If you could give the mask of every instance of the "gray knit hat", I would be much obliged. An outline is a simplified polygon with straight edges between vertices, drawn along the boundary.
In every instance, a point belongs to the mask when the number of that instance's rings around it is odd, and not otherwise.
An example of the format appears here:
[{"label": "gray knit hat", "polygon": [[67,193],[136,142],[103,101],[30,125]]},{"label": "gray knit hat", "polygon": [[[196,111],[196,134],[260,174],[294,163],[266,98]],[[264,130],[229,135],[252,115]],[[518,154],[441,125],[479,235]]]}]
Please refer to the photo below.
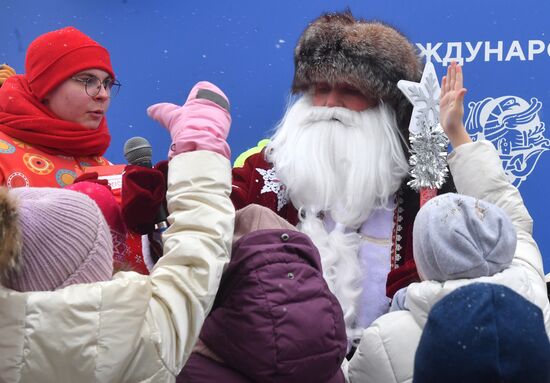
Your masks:
[{"label": "gray knit hat", "polygon": [[434,197],[422,207],[416,217],[413,230],[413,243],[414,257],[418,272],[423,279],[442,281],[465,278],[475,278],[483,276],[490,276],[503,270],[511,264],[515,252],[517,237],[515,229],[510,219],[502,209],[490,203],[468,196],[449,193]]},{"label": "gray knit hat", "polygon": [[73,284],[110,280],[113,271],[112,242],[109,228],[101,212],[95,202],[85,195],[74,191],[50,188],[17,188],[9,191],[0,189],[0,241],[11,237],[11,245],[3,246],[0,261],[3,286],[19,291],[51,291]]}]

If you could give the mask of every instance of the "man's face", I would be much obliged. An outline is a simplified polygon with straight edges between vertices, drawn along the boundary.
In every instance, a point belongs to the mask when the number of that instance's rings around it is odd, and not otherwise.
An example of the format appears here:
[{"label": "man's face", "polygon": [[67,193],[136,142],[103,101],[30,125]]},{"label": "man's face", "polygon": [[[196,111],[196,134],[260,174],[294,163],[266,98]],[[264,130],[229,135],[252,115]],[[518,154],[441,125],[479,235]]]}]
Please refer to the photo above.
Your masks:
[{"label": "man's face", "polygon": [[360,112],[373,107],[378,104],[377,100],[368,98],[353,86],[346,84],[339,84],[333,85],[326,83],[318,83],[313,86],[311,90],[312,100],[313,106],[336,107],[343,107],[355,111]]}]

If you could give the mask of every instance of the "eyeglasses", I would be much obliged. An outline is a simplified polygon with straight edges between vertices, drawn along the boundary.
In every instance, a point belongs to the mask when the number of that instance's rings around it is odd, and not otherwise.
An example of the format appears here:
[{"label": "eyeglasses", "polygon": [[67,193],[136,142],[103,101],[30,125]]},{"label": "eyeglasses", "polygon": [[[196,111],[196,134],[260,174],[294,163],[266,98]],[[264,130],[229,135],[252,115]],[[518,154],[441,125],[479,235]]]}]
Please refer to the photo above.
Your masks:
[{"label": "eyeglasses", "polygon": [[98,78],[94,76],[90,76],[82,78],[76,77],[72,77],[72,80],[84,83],[85,85],[85,90],[88,96],[92,97],[96,97],[99,93],[102,85],[111,99],[118,94],[121,86],[121,83],[109,77],[102,81]]}]

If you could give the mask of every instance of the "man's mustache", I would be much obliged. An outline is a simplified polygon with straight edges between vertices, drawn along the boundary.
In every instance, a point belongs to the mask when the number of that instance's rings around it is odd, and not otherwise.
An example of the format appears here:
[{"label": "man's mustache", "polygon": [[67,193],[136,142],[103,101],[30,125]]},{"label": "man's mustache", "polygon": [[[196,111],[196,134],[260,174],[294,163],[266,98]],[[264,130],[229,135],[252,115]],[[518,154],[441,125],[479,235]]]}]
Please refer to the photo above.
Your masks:
[{"label": "man's mustache", "polygon": [[359,118],[359,112],[353,112],[348,109],[340,107],[317,107],[313,106],[308,111],[302,122],[306,125],[313,124],[321,122],[338,122],[346,126],[353,125]]}]

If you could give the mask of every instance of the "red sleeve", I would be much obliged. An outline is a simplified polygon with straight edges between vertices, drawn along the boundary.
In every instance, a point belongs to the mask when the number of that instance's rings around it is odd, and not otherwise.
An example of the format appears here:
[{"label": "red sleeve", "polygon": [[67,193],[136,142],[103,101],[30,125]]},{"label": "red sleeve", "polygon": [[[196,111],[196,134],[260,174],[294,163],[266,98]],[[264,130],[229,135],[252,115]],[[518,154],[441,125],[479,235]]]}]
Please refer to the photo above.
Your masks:
[{"label": "red sleeve", "polygon": [[254,179],[255,163],[257,162],[258,156],[263,155],[263,151],[247,158],[242,167],[237,167],[232,169],[232,188],[231,199],[234,205],[237,210],[255,202],[250,199],[252,184]]},{"label": "red sleeve", "polygon": [[287,202],[281,207],[279,207],[278,196],[274,191],[264,191],[265,179],[259,172],[263,170],[267,171],[273,168],[265,159],[263,150],[259,153],[253,154],[245,160],[243,167],[238,168],[234,168],[232,173],[233,179],[232,183],[233,187],[231,198],[234,205],[237,210],[242,208],[250,204],[257,204],[269,208],[280,216],[288,221],[293,225],[296,225],[298,221],[297,211],[292,204]]},{"label": "red sleeve", "polygon": [[398,268],[390,271],[388,275],[387,283],[386,288],[386,292],[387,296],[391,299],[396,292],[400,289],[407,286],[412,283],[421,281],[417,273],[416,266],[413,259],[410,259]]}]

